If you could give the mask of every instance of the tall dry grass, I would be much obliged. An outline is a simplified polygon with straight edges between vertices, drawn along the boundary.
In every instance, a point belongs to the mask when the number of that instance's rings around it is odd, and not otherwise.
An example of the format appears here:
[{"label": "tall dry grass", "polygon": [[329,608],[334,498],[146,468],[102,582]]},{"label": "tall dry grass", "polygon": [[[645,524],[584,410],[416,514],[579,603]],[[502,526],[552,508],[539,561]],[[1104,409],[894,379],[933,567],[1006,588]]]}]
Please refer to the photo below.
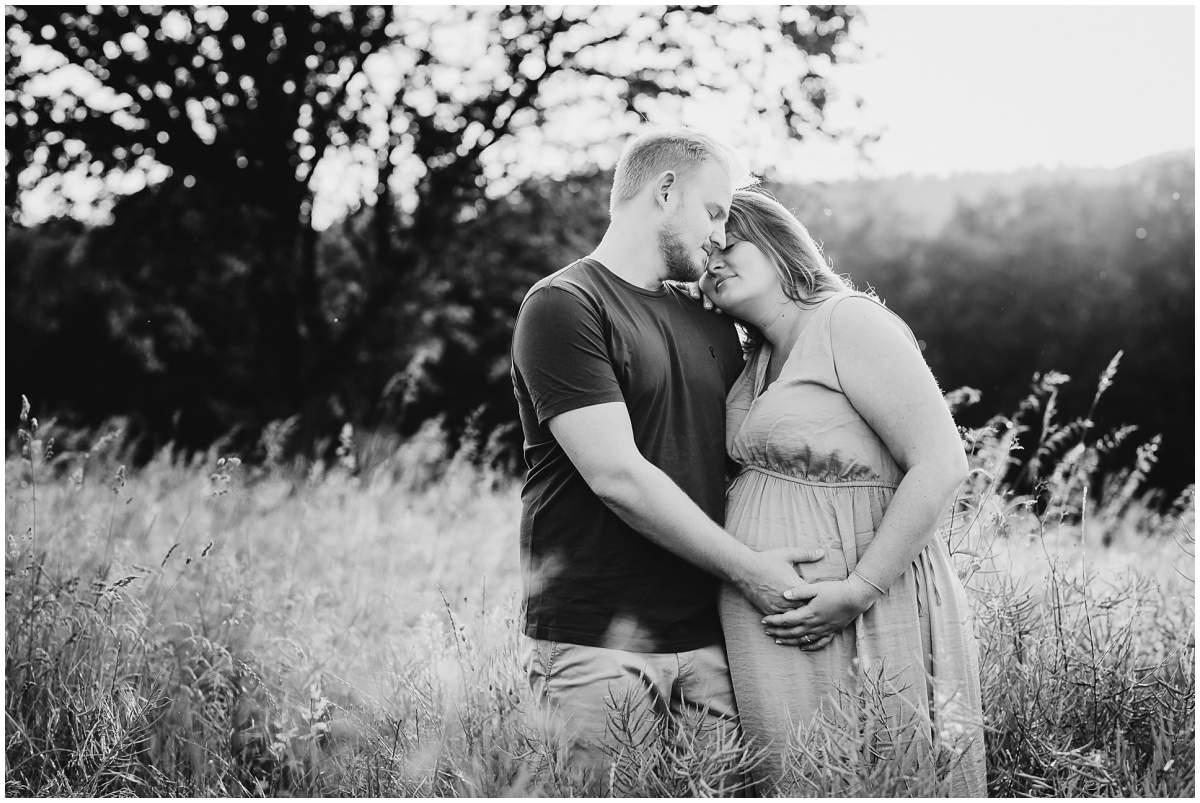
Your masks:
[{"label": "tall dry grass", "polygon": [[[247,466],[218,448],[186,461],[165,450],[138,471],[129,471],[123,438],[109,430],[71,434],[26,412],[6,460],[6,792],[11,795],[573,795],[601,789],[651,796],[727,793],[729,772],[757,760],[742,744],[702,739],[684,722],[623,750],[610,777],[590,780],[571,767],[559,740],[520,714],[528,703],[518,631],[517,482],[480,466],[479,454],[447,452],[434,426],[404,443],[343,429],[336,463],[280,462],[289,422],[267,428],[262,466]],[[981,646],[990,792],[995,795],[1192,795],[1194,788],[1194,501],[1190,491],[1169,503],[1142,489],[1154,446],[1143,447],[1138,464],[1102,483],[1095,473],[1102,455],[1135,432],[1094,433],[1086,416],[1061,421],[1056,406],[1062,375],[1040,375],[1020,411],[965,434],[974,467],[942,529],[974,601]],[[861,723],[871,716],[871,694],[851,694],[796,749],[796,770],[812,795],[938,795],[955,753],[950,738],[935,763],[907,769]],[[1021,497],[1003,484],[1013,466],[1039,493]],[[949,397],[957,405],[978,397],[965,390]]]}]

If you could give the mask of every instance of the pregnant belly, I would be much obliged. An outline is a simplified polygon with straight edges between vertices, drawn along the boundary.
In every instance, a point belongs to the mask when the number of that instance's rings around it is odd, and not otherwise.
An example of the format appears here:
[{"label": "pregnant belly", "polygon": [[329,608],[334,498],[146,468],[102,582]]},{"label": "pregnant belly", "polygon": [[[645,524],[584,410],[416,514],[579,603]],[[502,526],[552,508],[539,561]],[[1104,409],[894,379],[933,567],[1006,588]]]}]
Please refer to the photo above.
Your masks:
[{"label": "pregnant belly", "polygon": [[848,556],[853,561],[866,545],[857,543],[863,539],[869,542],[871,533],[855,534],[851,518],[850,527],[837,512],[838,500],[830,498],[828,489],[804,485],[756,473],[744,473],[737,478],[727,493],[726,527],[729,532],[752,549],[760,551],[781,547],[798,547],[820,551],[822,556],[819,561],[797,565],[801,575],[808,581],[843,579],[849,574]]}]

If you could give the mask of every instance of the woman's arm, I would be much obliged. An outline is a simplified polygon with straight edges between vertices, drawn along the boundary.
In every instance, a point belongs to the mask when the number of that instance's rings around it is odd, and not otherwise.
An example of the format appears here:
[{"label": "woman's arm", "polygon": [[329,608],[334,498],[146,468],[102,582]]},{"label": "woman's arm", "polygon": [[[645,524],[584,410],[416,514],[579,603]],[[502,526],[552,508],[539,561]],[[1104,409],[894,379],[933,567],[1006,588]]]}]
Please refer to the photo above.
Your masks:
[{"label": "woman's arm", "polygon": [[958,432],[936,382],[925,361],[896,318],[868,299],[849,299],[838,304],[830,322],[835,369],[847,398],[882,441],[904,473],[874,538],[847,580],[808,584],[795,589],[794,599],[808,599],[806,606],[764,619],[768,634],[785,644],[821,646],[822,640],[843,628],[869,607],[906,571],[927,543],[951,495],[969,469]]}]

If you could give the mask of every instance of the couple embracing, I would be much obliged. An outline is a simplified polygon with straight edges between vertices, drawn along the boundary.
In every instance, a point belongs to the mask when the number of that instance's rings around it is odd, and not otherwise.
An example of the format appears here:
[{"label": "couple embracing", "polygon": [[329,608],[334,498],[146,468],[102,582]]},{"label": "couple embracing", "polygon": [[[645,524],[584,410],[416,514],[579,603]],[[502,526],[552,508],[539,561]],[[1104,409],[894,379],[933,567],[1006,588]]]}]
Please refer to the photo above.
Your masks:
[{"label": "couple embracing", "polygon": [[[694,131],[665,131],[635,137],[616,164],[608,229],[594,252],[536,283],[524,299],[514,330],[512,375],[524,434],[526,466],[520,535],[529,680],[538,707],[570,731],[579,762],[602,766],[613,754],[612,712],[631,702],[647,714],[639,722],[704,721],[714,734],[739,730],[762,757],[750,779],[762,795],[800,791],[789,750],[842,695],[864,693],[861,678],[870,677],[901,740],[894,753],[928,766],[941,732],[963,733],[944,788],[952,796],[986,795],[977,649],[967,598],[935,526],[967,468],[956,426],[909,329],[897,316],[832,272],[805,227],[766,193],[735,189],[730,155],[720,144]],[[674,283],[696,283],[720,315]]]}]

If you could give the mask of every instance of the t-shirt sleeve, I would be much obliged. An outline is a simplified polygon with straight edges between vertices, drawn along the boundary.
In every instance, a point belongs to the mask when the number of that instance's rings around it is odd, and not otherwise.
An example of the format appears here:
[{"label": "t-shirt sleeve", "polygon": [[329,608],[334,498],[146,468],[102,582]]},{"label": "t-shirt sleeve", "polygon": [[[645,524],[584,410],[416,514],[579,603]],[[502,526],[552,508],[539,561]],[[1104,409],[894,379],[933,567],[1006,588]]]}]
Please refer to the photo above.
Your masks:
[{"label": "t-shirt sleeve", "polygon": [[611,362],[599,311],[567,290],[547,285],[535,291],[524,303],[515,324],[513,342],[513,360],[527,390],[539,423],[544,426],[551,418],[568,411],[596,404],[625,401]]}]

